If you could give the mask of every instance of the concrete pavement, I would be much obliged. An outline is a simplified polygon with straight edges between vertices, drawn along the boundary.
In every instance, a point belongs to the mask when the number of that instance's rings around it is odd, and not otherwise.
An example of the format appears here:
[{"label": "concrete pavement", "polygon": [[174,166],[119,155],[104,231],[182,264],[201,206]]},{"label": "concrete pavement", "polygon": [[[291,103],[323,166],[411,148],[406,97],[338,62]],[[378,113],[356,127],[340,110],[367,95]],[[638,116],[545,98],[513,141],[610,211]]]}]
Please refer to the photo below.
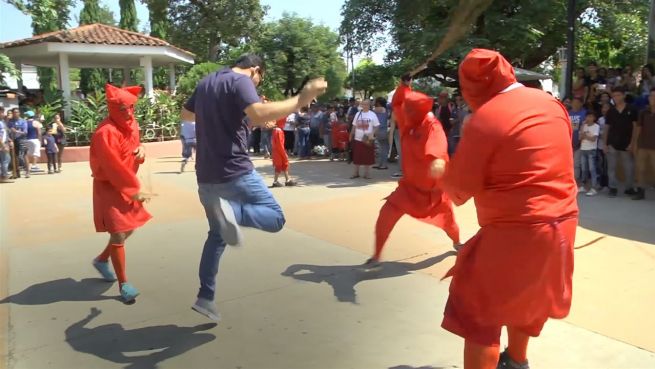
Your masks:
[{"label": "concrete pavement", "polygon": [[[99,281],[89,262],[106,243],[106,236],[93,233],[91,213],[91,183],[87,163],[69,164],[61,175],[36,175],[27,180],[0,186],[0,267],[0,318],[6,318],[0,330],[0,344],[6,343],[7,360],[0,360],[8,368],[281,368],[374,368],[417,369],[462,367],[462,340],[439,328],[449,282],[438,280],[455,260],[446,236],[440,231],[410,219],[402,219],[385,250],[385,267],[377,274],[360,273],[355,267],[367,258],[373,243],[372,230],[382,198],[395,187],[387,172],[376,172],[373,182],[347,180],[350,168],[344,163],[314,162],[292,163],[291,169],[305,185],[273,191],[287,214],[287,228],[275,236],[247,229],[245,247],[227,249],[220,266],[217,299],[223,320],[216,326],[189,309],[197,290],[197,265],[207,229],[203,211],[197,199],[194,173],[177,174],[178,158],[166,157],[150,161],[140,176],[159,195],[147,206],[155,218],[127,243],[128,276],[142,293],[135,305],[127,306],[116,300],[118,287]],[[655,201],[598,198],[580,200],[583,211],[578,239],[573,310],[568,320],[549,322],[541,337],[530,344],[532,368],[655,368],[655,287],[652,283],[655,276]],[[470,203],[456,211],[464,237],[472,236],[477,228],[474,209]],[[258,159],[257,165],[270,183],[270,162]]]}]

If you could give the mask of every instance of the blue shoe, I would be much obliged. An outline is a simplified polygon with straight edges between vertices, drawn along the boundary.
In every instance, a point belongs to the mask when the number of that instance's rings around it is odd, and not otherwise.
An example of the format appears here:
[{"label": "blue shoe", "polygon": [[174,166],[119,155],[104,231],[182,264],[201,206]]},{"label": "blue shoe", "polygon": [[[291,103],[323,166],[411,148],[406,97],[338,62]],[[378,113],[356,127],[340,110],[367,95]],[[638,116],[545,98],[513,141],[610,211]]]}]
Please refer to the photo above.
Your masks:
[{"label": "blue shoe", "polygon": [[112,270],[110,269],[109,262],[103,262],[99,261],[95,258],[92,263],[96,270],[100,273],[104,280],[108,282],[112,282],[116,281],[116,277]]},{"label": "blue shoe", "polygon": [[121,296],[124,302],[130,302],[134,300],[140,293],[139,292],[135,287],[128,283],[123,283],[120,288]]}]

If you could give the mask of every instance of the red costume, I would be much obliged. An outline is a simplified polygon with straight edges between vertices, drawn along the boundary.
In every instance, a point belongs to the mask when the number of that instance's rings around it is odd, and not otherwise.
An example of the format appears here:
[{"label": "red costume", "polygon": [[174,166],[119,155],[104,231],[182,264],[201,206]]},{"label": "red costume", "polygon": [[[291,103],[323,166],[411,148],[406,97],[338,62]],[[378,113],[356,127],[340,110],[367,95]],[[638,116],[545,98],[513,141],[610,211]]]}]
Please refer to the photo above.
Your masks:
[{"label": "red costume", "polygon": [[442,327],[466,339],[465,367],[493,367],[476,358],[484,350],[497,360],[501,327],[507,325],[510,335],[509,355],[516,361],[524,360],[528,336],[538,336],[547,318],[564,318],[569,312],[572,294],[573,250],[578,215],[576,183],[574,179],[571,140],[571,126],[566,110],[556,99],[542,91],[517,85],[512,66],[498,53],[489,50],[475,49],[461,63],[459,74],[463,96],[473,111],[470,120],[464,125],[461,140],[443,178],[444,188],[455,203],[461,205],[471,198],[475,200],[480,230],[459,252],[455,265],[446,276],[453,276]]},{"label": "red costume", "polygon": [[406,95],[411,91],[411,87],[406,85],[402,80],[393,95],[391,105],[394,118],[396,123],[396,127],[401,130],[404,125],[405,121],[405,114],[403,108],[403,104],[405,100]]},{"label": "red costume", "polygon": [[122,89],[107,84],[106,89],[109,116],[98,126],[91,139],[90,156],[90,163],[94,184],[93,196],[94,208],[94,219],[96,231],[113,233],[124,232],[136,229],[146,223],[151,217],[140,202],[132,200],[132,196],[139,192],[140,184],[136,174],[140,164],[133,153],[140,146],[139,129],[133,113],[140,87],[129,87]]},{"label": "red costume", "polygon": [[[139,86],[120,89],[109,84],[105,86],[109,117],[101,122],[92,136],[90,150],[90,163],[93,179],[94,224],[97,232],[107,232],[111,234],[125,234],[145,224],[151,217],[140,202],[132,199],[140,190],[140,184],[136,174],[142,161],[138,160],[135,153],[140,146],[139,129],[134,116],[134,106],[138,100],[137,96],[141,90]],[[106,265],[110,257],[118,278],[122,296],[127,301],[132,300],[139,293],[130,285],[126,285],[127,279],[125,269],[125,252],[123,243],[111,243],[111,237],[110,242],[102,253],[94,261],[94,265],[108,281],[114,278]]]},{"label": "red costume", "polygon": [[459,244],[459,228],[455,220],[451,202],[447,195],[440,189],[440,181],[432,176],[430,172],[431,165],[437,158],[448,162],[447,145],[447,140],[441,124],[431,112],[433,100],[424,94],[411,91],[405,94],[403,108],[404,127],[401,133],[401,137],[404,159],[402,163],[403,177],[400,181],[395,191],[390,195],[381,210],[376,225],[376,250],[374,259],[378,260],[384,245],[391,231],[400,218],[406,214],[426,223],[437,226],[445,231],[455,244]]},{"label": "red costume", "polygon": [[348,124],[344,123],[334,123],[332,130],[332,149],[340,150],[341,152],[346,151],[349,140]]},{"label": "red costume", "polygon": [[286,123],[286,118],[276,121],[277,127],[273,129],[272,136],[272,159],[274,168],[276,173],[286,172],[289,168],[289,162],[287,153],[285,149],[285,137],[283,129]]}]

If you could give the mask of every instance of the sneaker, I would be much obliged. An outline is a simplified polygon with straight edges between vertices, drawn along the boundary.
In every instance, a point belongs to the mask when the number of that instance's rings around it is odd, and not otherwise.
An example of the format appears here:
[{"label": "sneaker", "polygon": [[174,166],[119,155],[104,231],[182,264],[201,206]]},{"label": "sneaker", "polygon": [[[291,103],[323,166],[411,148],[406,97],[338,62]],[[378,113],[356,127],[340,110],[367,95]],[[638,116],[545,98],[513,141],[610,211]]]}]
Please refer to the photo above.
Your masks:
[{"label": "sneaker", "polygon": [[585,187],[584,186],[580,186],[578,189],[578,193],[583,193],[587,191]]},{"label": "sneaker", "polygon": [[120,288],[121,298],[122,298],[124,302],[128,303],[134,301],[136,297],[140,294],[138,290],[135,287],[128,283],[123,283]]},{"label": "sneaker", "polygon": [[37,166],[32,166],[30,170],[30,171],[34,173],[39,172],[43,172],[44,170]]},{"label": "sneaker", "polygon": [[392,174],[392,178],[402,178],[403,176],[404,175],[400,172]]},{"label": "sneaker", "polygon": [[293,180],[290,180],[285,183],[285,186],[291,187],[292,186],[296,186],[297,184],[298,183]]},{"label": "sneaker", "polygon": [[529,369],[529,365],[527,361],[523,363],[518,363],[511,359],[506,349],[504,352],[500,354],[498,365],[497,364],[497,369]]},{"label": "sneaker", "polygon": [[589,196],[593,196],[597,195],[598,192],[594,189],[592,188],[584,195]]},{"label": "sneaker", "polygon": [[634,200],[644,200],[645,198],[645,190],[642,188],[638,188],[635,195],[631,198]]},{"label": "sneaker", "polygon": [[182,161],[180,171],[180,173],[184,172],[185,167],[187,163],[186,161]]},{"label": "sneaker", "polygon": [[195,311],[205,316],[213,321],[220,321],[220,315],[217,309],[216,304],[212,301],[199,297],[191,308]]},{"label": "sneaker", "polygon": [[613,198],[617,197],[618,190],[615,188],[609,188],[609,197]]},{"label": "sneaker", "polygon": [[98,271],[105,281],[109,282],[113,282],[116,281],[116,277],[109,265],[109,262],[103,262],[96,259],[94,259],[92,263],[96,270]]},{"label": "sneaker", "polygon": [[273,188],[277,188],[284,187],[280,182],[277,181],[273,183],[272,186]]},{"label": "sneaker", "polygon": [[220,203],[219,208],[221,217],[219,217],[220,231],[221,236],[228,245],[233,246],[238,246],[241,244],[243,236],[235,216],[233,206],[226,200],[220,197],[219,201]]},{"label": "sneaker", "polygon": [[637,194],[637,192],[634,188],[630,188],[626,190],[625,189],[624,194],[631,196],[633,196]]},{"label": "sneaker", "polygon": [[377,271],[381,270],[382,266],[381,262],[377,259],[371,257],[362,265],[362,269],[365,271],[369,272],[373,271]]}]

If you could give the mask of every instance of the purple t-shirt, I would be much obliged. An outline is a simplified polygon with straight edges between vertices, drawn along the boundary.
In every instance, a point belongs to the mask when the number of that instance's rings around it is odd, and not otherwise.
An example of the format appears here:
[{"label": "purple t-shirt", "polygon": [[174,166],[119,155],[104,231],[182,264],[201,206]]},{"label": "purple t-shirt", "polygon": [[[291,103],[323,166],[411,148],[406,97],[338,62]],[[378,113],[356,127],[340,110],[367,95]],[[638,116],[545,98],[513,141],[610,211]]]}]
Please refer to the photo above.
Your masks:
[{"label": "purple t-shirt", "polygon": [[254,168],[248,154],[247,124],[244,119],[246,115],[244,111],[250,105],[260,101],[254,84],[250,78],[226,68],[211,74],[200,81],[194,92],[184,106],[187,110],[195,113],[196,119],[196,131],[197,147],[196,170],[197,179],[199,183],[226,183],[252,171]]}]

